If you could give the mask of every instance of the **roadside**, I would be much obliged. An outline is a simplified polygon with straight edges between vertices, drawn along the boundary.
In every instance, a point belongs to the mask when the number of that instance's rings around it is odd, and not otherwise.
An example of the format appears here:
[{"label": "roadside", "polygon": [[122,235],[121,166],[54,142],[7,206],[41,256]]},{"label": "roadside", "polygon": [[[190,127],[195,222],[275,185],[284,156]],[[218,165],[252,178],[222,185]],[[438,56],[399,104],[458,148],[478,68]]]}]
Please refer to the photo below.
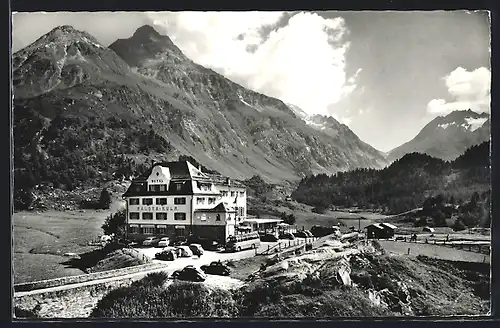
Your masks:
[{"label": "roadside", "polygon": [[481,254],[473,252],[440,246],[431,244],[419,243],[408,243],[386,240],[378,240],[381,246],[387,251],[391,253],[403,255],[408,255],[408,249],[410,257],[411,256],[423,255],[428,257],[451,261],[460,261],[482,263],[490,263],[490,256],[485,254]]}]

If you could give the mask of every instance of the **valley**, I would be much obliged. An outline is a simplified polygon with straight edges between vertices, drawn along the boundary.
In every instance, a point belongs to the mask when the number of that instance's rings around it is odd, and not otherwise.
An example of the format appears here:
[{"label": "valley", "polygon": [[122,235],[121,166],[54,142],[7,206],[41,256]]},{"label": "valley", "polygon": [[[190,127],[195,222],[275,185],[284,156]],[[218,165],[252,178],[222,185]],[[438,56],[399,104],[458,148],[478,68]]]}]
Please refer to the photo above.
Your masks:
[{"label": "valley", "polygon": [[[67,25],[58,26],[13,54],[13,203],[13,282],[16,286],[15,300],[16,318],[122,318],[193,317],[284,317],[482,315],[489,312],[491,224],[491,119],[489,113],[457,109],[432,118],[412,140],[384,153],[359,138],[344,120],[319,114],[245,87],[189,58],[172,37],[151,25],[140,25],[132,34],[105,44],[86,31]],[[203,280],[182,282],[172,278],[174,271],[218,262],[230,268],[227,278],[210,273]],[[204,253],[193,254],[193,244],[200,245]],[[155,254],[169,251],[169,261]],[[361,68],[347,81],[352,85]],[[350,108],[359,111],[354,100]]]}]

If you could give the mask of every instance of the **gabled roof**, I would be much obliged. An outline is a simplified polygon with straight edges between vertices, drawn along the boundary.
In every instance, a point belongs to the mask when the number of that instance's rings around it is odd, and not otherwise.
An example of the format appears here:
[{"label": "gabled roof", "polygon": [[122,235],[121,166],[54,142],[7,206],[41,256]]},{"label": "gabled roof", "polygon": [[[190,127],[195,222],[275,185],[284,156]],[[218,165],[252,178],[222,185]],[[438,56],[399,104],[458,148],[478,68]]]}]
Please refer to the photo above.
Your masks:
[{"label": "gabled roof", "polygon": [[389,223],[381,223],[381,225],[389,228],[394,230],[397,229],[397,226],[393,225]]},{"label": "gabled roof", "polygon": [[372,224],[365,227],[366,228],[370,227],[374,227],[378,229],[383,230],[384,228],[383,226],[377,223],[373,224]]}]

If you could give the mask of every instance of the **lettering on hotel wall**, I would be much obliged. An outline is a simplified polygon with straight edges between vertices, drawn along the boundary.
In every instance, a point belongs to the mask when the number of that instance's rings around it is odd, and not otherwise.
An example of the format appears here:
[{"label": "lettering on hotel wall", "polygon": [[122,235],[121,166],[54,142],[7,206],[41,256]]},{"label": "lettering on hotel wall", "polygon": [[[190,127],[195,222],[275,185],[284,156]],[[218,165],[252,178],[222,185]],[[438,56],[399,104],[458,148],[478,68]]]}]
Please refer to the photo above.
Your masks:
[{"label": "lettering on hotel wall", "polygon": [[178,207],[177,206],[171,207],[173,206],[131,206],[130,209],[130,211],[143,211],[150,212],[155,211],[160,212],[177,211],[178,209]]}]

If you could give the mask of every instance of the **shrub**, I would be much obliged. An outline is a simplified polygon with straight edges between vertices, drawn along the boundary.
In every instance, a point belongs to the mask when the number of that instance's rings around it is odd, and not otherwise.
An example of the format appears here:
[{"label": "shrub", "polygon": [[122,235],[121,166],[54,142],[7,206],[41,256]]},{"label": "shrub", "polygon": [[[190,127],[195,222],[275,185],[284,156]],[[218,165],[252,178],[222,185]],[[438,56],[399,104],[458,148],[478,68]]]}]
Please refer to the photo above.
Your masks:
[{"label": "shrub", "polygon": [[176,282],[163,289],[162,285],[166,278],[163,274],[152,274],[128,287],[115,289],[98,302],[97,306],[91,313],[91,317],[110,318],[135,318],[139,317],[158,318],[175,317],[179,318],[194,317],[233,317],[238,314],[238,310],[230,292],[219,289],[209,289],[201,284],[185,282]]},{"label": "shrub", "polygon": [[102,227],[104,233],[108,235],[115,234],[115,237],[118,239],[124,238],[126,234],[126,209],[122,209],[117,212],[107,217]]}]

